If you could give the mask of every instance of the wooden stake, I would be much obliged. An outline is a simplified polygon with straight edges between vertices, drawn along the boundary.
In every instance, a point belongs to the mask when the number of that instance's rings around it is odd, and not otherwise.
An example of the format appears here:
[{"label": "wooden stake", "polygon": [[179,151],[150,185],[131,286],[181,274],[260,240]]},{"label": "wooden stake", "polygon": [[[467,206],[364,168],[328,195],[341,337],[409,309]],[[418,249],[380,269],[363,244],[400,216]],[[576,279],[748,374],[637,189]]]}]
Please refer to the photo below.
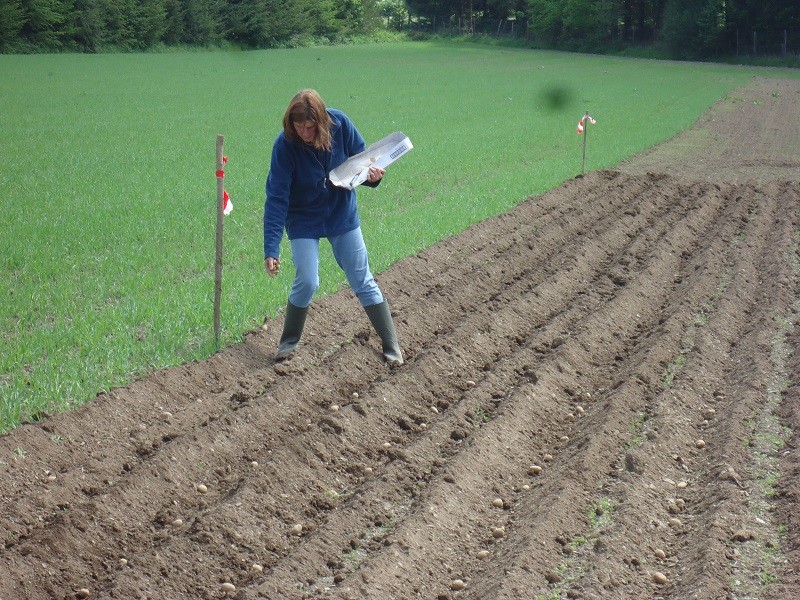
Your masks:
[{"label": "wooden stake", "polygon": [[586,174],[585,173],[585,169],[586,149],[588,133],[589,115],[588,111],[586,111],[583,120],[583,145],[582,168],[582,175]]},{"label": "wooden stake", "polygon": [[[220,346],[221,312],[222,268],[223,231],[224,183],[224,177],[217,177],[217,209],[216,232],[215,278],[214,317],[214,329],[215,343],[218,350]],[[224,169],[223,158],[223,149],[224,135],[217,135],[216,142],[216,171],[218,173]]]}]

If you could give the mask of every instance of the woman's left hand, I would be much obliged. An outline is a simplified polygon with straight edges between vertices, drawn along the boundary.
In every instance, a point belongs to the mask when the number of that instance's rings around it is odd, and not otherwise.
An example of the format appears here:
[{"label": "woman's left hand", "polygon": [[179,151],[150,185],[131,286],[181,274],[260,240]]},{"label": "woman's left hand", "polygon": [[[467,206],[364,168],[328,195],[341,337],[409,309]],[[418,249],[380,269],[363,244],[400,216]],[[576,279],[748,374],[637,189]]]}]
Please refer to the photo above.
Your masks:
[{"label": "woman's left hand", "polygon": [[385,173],[385,169],[378,167],[373,166],[369,168],[368,182],[374,184],[380,181]]}]

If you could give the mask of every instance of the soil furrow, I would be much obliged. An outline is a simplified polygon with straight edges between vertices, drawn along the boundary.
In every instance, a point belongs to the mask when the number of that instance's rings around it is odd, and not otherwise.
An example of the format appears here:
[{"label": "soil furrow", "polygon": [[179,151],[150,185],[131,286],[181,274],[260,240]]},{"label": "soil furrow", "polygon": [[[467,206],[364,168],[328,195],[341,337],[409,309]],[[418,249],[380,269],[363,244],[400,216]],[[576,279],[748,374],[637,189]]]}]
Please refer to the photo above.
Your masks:
[{"label": "soil furrow", "polygon": [[[413,560],[412,563],[415,564],[427,564],[427,561],[423,560]],[[383,567],[378,567],[378,570],[383,570]],[[487,455],[491,456],[493,454],[491,453],[487,453]],[[471,453],[467,455],[469,459],[469,456],[473,453]],[[613,359],[610,360],[613,362]],[[593,328],[588,328],[591,329]]]},{"label": "soil furrow", "polygon": [[[649,571],[661,570],[680,580],[693,581],[693,589],[678,589],[675,597],[693,597],[698,589],[705,590],[703,597],[721,597],[723,587],[706,582],[699,584],[703,572],[719,572],[713,566],[729,552],[725,548],[713,548],[709,535],[729,507],[721,500],[729,489],[738,490],[726,474],[735,450],[743,445],[734,433],[733,423],[716,423],[704,432],[708,420],[714,421],[712,407],[725,397],[720,389],[739,397],[732,382],[724,382],[723,366],[730,362],[726,355],[745,332],[730,329],[730,323],[746,323],[754,305],[766,305],[758,296],[752,275],[753,264],[743,261],[723,267],[718,279],[724,279],[728,270],[738,275],[725,289],[734,290],[739,298],[732,302],[728,300],[729,293],[707,308],[709,323],[699,327],[690,358],[675,379],[681,384],[663,393],[657,404],[659,414],[692,415],[685,423],[675,423],[675,431],[688,428],[697,436],[704,436],[709,448],[705,462],[713,463],[712,473],[670,474],[664,479],[663,472],[642,474],[664,490],[660,496],[651,498],[650,514],[662,514],[655,531],[640,530],[640,538],[649,541],[648,547],[640,548],[631,543],[630,532],[648,513],[629,514],[626,510],[626,487],[631,494],[642,485],[628,473],[609,489],[610,496],[619,500],[621,508],[615,518],[615,530],[604,536],[604,546],[618,551],[603,551],[604,560],[594,557],[595,572],[620,570],[608,567],[607,560],[622,561],[633,579],[605,583],[608,588],[624,587],[623,595],[646,597],[648,585],[656,588],[648,579]],[[657,431],[663,447],[665,424],[653,414],[647,416],[648,436],[626,462],[632,465],[653,463],[640,454],[655,451],[650,441]],[[671,529],[665,525],[668,517],[687,519],[685,509],[689,519],[702,519],[705,524],[692,523],[691,531],[680,530],[682,548],[698,553],[678,563],[675,541],[670,544]],[[691,481],[690,490],[703,490],[694,493],[673,488],[680,479]],[[737,260],[741,250],[736,245],[727,251],[729,261]],[[652,553],[657,547],[668,551],[668,559],[657,559]],[[666,448],[684,448],[692,443],[690,434],[679,445],[674,442]],[[729,339],[718,340],[717,321],[727,327],[721,332]],[[702,497],[707,502],[706,510],[699,510],[696,504]],[[696,569],[696,577],[685,577],[686,568]],[[672,453],[681,457],[680,465],[689,464],[684,453]],[[760,239],[751,232],[744,234],[747,239]],[[760,226],[762,230],[770,224],[763,218]],[[723,535],[723,542],[730,539],[731,531]],[[749,373],[739,373],[747,382]],[[672,489],[664,488],[663,479]],[[702,477],[711,481],[694,481]]]},{"label": "soil furrow", "polygon": [[[497,392],[493,393],[493,395],[497,394],[495,393]],[[495,314],[495,316],[496,316],[496,315]],[[501,320],[502,320],[502,319],[501,318]],[[502,379],[502,378],[501,377],[501,379]]]},{"label": "soil furrow", "polygon": [[[616,455],[620,447],[631,442],[627,439],[629,435],[626,420],[631,411],[641,410],[642,407],[633,407],[629,405],[630,399],[624,400],[636,395],[645,382],[653,381],[653,372],[659,368],[658,361],[654,363],[645,346],[644,351],[635,351],[631,354],[646,357],[650,362],[649,366],[630,359],[623,363],[620,370],[635,374],[635,376],[621,384],[609,396],[609,400],[603,411],[603,416],[610,416],[616,408],[622,408],[622,413],[617,418],[616,422],[609,421],[601,425],[586,428],[585,436],[590,439],[610,439],[611,443],[606,449],[596,447],[589,449],[593,457],[605,457],[605,464],[611,467],[621,463],[621,457],[618,463]],[[587,516],[594,501],[594,491],[598,486],[595,480],[595,485],[587,487],[584,491],[585,507],[571,512]],[[558,536],[567,551],[575,551],[570,540],[591,539],[596,533],[590,533]],[[624,318],[629,319],[631,314],[646,313],[647,306],[637,306],[621,298],[619,304],[628,309],[628,315]],[[508,595],[499,597],[514,597],[518,589],[510,576],[510,582],[506,591]],[[547,578],[560,581],[563,575],[552,572],[543,574]],[[602,323],[596,323],[587,328],[591,331],[598,331],[603,329]],[[672,269],[656,268],[651,267],[647,270],[670,273]],[[475,597],[481,597],[485,590],[475,591]],[[634,292],[632,297],[642,293],[633,285]],[[557,554],[560,548],[551,548],[551,554]],[[663,337],[658,340],[659,345],[665,345]],[[609,430],[615,431],[616,435],[608,436]],[[608,387],[613,381],[602,382]],[[529,579],[529,575],[525,574],[521,577]],[[602,430],[603,436],[596,436]],[[581,463],[579,459],[571,463]],[[635,469],[635,464],[628,467]],[[633,413],[637,416],[644,413]],[[617,308],[617,315],[621,314]],[[530,531],[526,526],[525,531]]]}]

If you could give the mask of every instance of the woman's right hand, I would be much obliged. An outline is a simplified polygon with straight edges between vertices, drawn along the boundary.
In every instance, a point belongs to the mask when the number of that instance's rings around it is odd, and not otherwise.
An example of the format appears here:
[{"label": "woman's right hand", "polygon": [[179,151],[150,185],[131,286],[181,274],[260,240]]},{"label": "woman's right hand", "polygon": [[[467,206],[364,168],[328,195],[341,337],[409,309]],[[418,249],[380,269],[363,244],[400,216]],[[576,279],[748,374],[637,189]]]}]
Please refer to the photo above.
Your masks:
[{"label": "woman's right hand", "polygon": [[269,276],[273,277],[277,275],[280,269],[280,259],[272,257],[266,257],[265,260],[265,268]]}]

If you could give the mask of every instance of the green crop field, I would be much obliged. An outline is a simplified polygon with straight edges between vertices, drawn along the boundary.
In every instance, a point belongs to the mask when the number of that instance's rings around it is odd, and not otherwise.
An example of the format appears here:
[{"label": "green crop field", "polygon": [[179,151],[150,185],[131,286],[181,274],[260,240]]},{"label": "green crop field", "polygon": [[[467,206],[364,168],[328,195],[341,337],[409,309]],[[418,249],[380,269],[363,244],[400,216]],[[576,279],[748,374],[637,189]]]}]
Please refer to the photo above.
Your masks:
[{"label": "green crop field", "polygon": [[[213,354],[214,234],[216,214],[215,137],[225,135],[226,185],[236,208],[225,220],[225,268],[222,311],[223,344],[232,343],[284,307],[292,275],[289,267],[274,281],[263,273],[261,220],[270,150],[288,100],[299,88],[316,87],[330,105],[348,111],[369,143],[397,129],[409,136],[416,148],[392,167],[380,188],[358,193],[363,226],[375,271],[581,173],[581,141],[575,126],[586,109],[598,120],[589,130],[586,170],[608,167],[692,125],[707,107],[756,74],[782,72],[713,65],[683,64],[456,44],[399,43],[392,44],[261,51],[148,54],[0,56],[0,179],[4,193],[0,221],[0,431],[88,401],[101,390],[125,384],[138,374]],[[323,253],[321,294],[340,288],[344,279],[328,254]]]}]

